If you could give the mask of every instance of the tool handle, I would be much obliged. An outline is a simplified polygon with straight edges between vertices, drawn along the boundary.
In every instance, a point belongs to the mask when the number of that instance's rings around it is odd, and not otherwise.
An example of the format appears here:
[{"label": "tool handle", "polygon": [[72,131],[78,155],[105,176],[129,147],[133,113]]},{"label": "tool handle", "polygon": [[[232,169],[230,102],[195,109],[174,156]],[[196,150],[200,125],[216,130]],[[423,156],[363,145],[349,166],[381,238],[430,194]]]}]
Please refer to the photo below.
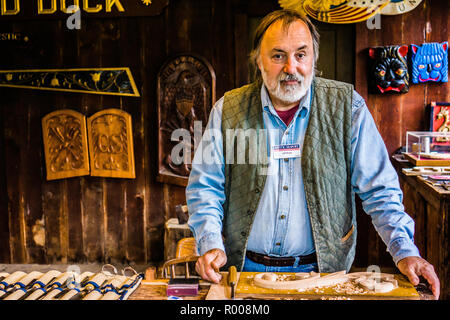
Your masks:
[{"label": "tool handle", "polygon": [[235,266],[230,266],[229,271],[228,277],[228,281],[229,285],[235,285],[237,281],[237,271]]}]

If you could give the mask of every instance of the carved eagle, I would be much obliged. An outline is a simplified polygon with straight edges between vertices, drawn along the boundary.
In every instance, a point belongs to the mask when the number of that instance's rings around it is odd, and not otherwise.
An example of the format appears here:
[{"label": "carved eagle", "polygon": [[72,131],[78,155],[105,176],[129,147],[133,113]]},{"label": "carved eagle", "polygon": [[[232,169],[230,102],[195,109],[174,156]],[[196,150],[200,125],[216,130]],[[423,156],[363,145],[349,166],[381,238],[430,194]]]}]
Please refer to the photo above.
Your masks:
[{"label": "carved eagle", "polygon": [[373,0],[369,1],[365,0],[279,0],[279,3],[282,8],[295,10],[303,14],[306,14],[319,21],[330,23],[354,23],[364,21],[370,18],[381,11],[384,7],[390,3],[390,0]]}]

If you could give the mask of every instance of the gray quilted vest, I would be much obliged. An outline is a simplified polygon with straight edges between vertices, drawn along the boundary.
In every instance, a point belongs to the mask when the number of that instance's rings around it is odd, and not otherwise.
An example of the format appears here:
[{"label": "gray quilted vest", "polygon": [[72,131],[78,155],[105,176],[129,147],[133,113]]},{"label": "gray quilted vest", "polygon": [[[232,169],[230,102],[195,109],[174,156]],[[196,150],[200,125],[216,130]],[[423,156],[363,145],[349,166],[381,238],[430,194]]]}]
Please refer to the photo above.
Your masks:
[{"label": "gray quilted vest", "polygon": [[[353,85],[316,77],[313,82],[310,115],[302,152],[302,170],[308,210],[310,217],[319,270],[321,272],[349,271],[354,259],[356,243],[356,220],[353,190],[351,184],[351,144],[352,102]],[[266,138],[263,121],[262,106],[260,94],[261,86],[258,82],[227,92],[224,97],[222,120],[222,132],[224,137],[225,175],[225,194],[223,229],[224,243],[228,259],[226,267],[233,265],[242,270],[248,238],[266,179],[267,160]]]}]

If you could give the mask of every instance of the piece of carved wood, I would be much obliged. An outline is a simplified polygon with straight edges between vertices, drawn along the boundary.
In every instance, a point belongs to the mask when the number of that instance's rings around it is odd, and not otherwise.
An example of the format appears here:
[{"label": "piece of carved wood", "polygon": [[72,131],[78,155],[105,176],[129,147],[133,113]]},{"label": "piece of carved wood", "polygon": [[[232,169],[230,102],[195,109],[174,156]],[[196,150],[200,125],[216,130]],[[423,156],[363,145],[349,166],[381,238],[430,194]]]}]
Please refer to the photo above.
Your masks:
[{"label": "piece of carved wood", "polygon": [[66,69],[21,70],[0,70],[0,87],[25,88],[25,89],[42,90],[82,93],[136,97],[140,96],[131,71],[127,66],[120,68],[96,68]]},{"label": "piece of carved wood", "polygon": [[52,180],[80,176],[89,175],[89,169],[88,151],[85,116],[73,110],[63,109],[48,114],[42,118],[42,124],[45,155],[47,176],[47,180]]},{"label": "piece of carved wood", "polygon": [[191,54],[187,55],[180,55],[166,62],[159,71],[157,92],[158,104],[159,160],[157,181],[164,182],[186,187],[191,168],[191,163],[196,149],[208,120],[210,111],[215,101],[215,74],[211,65],[203,58]]},{"label": "piece of carved wood", "polygon": [[89,148],[91,171],[91,175],[95,176],[117,178],[135,178],[135,170],[133,144],[131,115],[124,111],[117,109],[106,109],[96,113],[87,119],[88,125]]},{"label": "piece of carved wood", "polygon": [[309,278],[304,278],[299,280],[283,281],[275,281],[277,280],[272,278],[266,273],[260,273],[254,276],[254,281],[255,285],[263,288],[274,289],[307,289],[324,286],[330,286],[334,285],[348,281],[348,276],[346,275],[345,270],[334,273],[329,274],[321,277],[316,273],[312,273]]},{"label": "piece of carved wood", "polygon": [[308,273],[295,273],[295,280],[289,280],[279,281],[276,273],[259,273],[255,275],[254,280],[255,285],[263,288],[288,290],[292,289],[303,290],[318,288],[318,287],[333,286],[342,283],[353,281],[367,289],[376,293],[384,293],[389,292],[398,287],[398,283],[392,274],[365,272],[345,273],[345,270],[322,276],[318,273],[314,272]]}]

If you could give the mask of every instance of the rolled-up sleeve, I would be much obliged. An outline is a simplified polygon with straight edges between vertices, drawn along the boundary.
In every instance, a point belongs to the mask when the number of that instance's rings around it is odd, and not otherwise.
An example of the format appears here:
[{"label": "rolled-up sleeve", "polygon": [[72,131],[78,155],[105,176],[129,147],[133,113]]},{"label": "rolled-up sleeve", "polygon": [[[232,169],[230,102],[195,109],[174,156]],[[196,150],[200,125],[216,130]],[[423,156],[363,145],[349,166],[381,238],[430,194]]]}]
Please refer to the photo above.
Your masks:
[{"label": "rolled-up sleeve", "polygon": [[224,186],[225,182],[221,122],[223,102],[223,97],[215,105],[211,111],[208,123],[194,156],[192,167],[186,191],[186,197],[189,214],[188,224],[196,240],[197,253],[201,255],[212,249],[216,248],[225,251],[222,238],[223,204],[225,200],[225,195]]},{"label": "rolled-up sleeve", "polygon": [[420,256],[419,250],[414,243],[414,221],[404,210],[403,201],[403,194],[400,188],[397,174],[391,163],[383,140],[376,127],[374,120],[367,107],[363,98],[354,91],[353,101],[352,136],[352,186],[361,199],[364,211],[369,215],[376,230],[387,247],[396,265],[402,259],[409,256]]}]

